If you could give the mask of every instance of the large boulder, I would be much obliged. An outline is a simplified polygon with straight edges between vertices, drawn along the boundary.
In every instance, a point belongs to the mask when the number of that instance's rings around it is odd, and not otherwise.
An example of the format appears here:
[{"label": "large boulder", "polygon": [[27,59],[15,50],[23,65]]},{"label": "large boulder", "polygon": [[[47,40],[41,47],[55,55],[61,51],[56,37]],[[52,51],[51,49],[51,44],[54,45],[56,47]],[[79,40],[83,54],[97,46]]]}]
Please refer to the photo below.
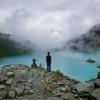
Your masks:
[{"label": "large boulder", "polygon": [[100,79],[98,79],[93,83],[95,84],[95,88],[100,88]]},{"label": "large boulder", "polygon": [[22,96],[24,92],[24,88],[22,87],[17,87],[15,90],[15,91],[17,95],[18,96]]},{"label": "large boulder", "polygon": [[12,72],[7,72],[7,77],[14,77],[14,73]]},{"label": "large boulder", "polygon": [[7,95],[7,93],[5,92],[0,92],[0,100],[3,100]]},{"label": "large boulder", "polygon": [[92,92],[94,93],[90,94],[95,98],[97,99],[95,100],[100,100],[100,89],[94,89],[96,90]]},{"label": "large boulder", "polygon": [[29,79],[33,77],[33,73],[30,71],[22,71],[24,72],[20,71],[22,72],[16,72],[15,75],[15,79],[21,81],[29,80]]},{"label": "large boulder", "polygon": [[79,83],[75,85],[74,86],[74,87],[78,93],[79,95],[79,96],[83,97],[87,97],[91,95],[90,94],[94,91],[95,87],[93,83],[91,82],[87,82],[83,83]]},{"label": "large boulder", "polygon": [[15,98],[16,94],[15,95],[15,91],[9,91],[9,94],[8,94],[10,98]]}]

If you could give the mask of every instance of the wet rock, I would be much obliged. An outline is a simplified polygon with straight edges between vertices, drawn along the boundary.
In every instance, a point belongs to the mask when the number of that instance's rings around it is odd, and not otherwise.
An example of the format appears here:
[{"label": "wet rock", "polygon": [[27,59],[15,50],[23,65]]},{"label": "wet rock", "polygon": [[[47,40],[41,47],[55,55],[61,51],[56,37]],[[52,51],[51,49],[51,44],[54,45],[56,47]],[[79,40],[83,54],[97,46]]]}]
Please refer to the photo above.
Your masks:
[{"label": "wet rock", "polygon": [[100,100],[100,89],[97,89],[94,91],[93,92],[91,95],[97,99],[95,100]]},{"label": "wet rock", "polygon": [[8,94],[10,98],[15,98],[16,94],[15,95],[15,91],[9,91],[9,94]]}]

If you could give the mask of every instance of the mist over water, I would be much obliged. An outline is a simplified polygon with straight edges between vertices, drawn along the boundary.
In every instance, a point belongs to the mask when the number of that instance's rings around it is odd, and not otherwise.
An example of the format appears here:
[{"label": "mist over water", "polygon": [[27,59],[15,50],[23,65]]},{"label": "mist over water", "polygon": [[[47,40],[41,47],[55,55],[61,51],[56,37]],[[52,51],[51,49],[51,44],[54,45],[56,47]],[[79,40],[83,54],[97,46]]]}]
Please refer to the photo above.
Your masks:
[{"label": "mist over water", "polygon": [[[53,51],[51,52],[52,60],[52,65],[51,69],[54,70],[60,70],[63,74],[75,79],[82,81],[84,81],[98,77],[97,76],[97,71],[98,73],[100,69],[97,68],[98,65],[100,65],[100,60],[99,62],[100,57],[100,53],[99,52],[97,53],[79,53],[69,52],[63,51],[59,51],[57,52]],[[2,60],[1,59],[1,63],[2,65],[11,64],[25,64],[29,66],[31,66],[32,62],[33,57],[34,58],[38,61],[36,61],[37,65],[43,64],[42,65],[42,67],[46,68],[46,56],[47,52],[43,52],[44,51],[40,52],[34,52],[34,53],[29,55],[25,55],[13,57],[9,57]],[[89,58],[96,60],[96,63],[90,64],[92,63],[88,63],[85,61]]]},{"label": "mist over water", "polygon": [[26,40],[30,41],[34,44],[41,49],[60,48],[63,44],[64,41],[74,38],[82,34],[86,33],[88,29],[89,29],[93,26],[98,23],[100,16],[99,10],[100,8],[100,1],[98,0],[85,0],[80,2],[80,0],[75,0],[77,1],[71,0],[47,0],[29,0],[31,1],[23,0],[15,0],[17,1],[9,0],[0,0],[0,31],[3,32],[13,35],[15,40],[20,41]]}]

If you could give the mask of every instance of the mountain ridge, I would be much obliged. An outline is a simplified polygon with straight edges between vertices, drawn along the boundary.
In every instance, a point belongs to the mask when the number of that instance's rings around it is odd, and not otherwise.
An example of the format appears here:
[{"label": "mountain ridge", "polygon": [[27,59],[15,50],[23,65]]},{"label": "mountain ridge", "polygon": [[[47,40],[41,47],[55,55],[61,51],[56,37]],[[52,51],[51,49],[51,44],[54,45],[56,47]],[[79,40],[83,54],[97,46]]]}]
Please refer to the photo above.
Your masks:
[{"label": "mountain ridge", "polygon": [[34,50],[28,45],[27,44],[30,44],[26,42],[26,44],[26,45],[25,45],[20,42],[15,41],[13,38],[12,39],[10,34],[1,33],[0,31],[0,58],[3,57],[11,56],[15,56],[23,54],[25,54],[30,53]]},{"label": "mountain ridge", "polygon": [[95,51],[100,51],[100,23],[94,26],[89,30],[88,31],[88,32],[78,37],[73,39],[66,42],[65,43],[63,48],[66,49],[68,49],[74,51],[88,52]]}]

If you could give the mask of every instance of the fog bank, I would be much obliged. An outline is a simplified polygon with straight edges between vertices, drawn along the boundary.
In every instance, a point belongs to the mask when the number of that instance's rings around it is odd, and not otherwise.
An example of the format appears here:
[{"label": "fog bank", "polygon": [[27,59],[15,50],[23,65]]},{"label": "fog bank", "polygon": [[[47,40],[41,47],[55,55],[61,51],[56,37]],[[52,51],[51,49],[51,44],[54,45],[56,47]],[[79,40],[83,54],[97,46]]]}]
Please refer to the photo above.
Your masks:
[{"label": "fog bank", "polygon": [[83,0],[85,1],[78,0],[74,1],[76,0],[29,0],[31,1],[25,0],[0,0],[0,31],[3,32],[8,33],[13,35],[16,40],[26,40],[30,41],[42,49],[55,48],[60,48],[65,40],[68,40],[78,36],[85,33],[90,28],[94,25],[98,23],[100,18],[100,12],[99,14],[100,5],[100,1],[98,0]]}]

